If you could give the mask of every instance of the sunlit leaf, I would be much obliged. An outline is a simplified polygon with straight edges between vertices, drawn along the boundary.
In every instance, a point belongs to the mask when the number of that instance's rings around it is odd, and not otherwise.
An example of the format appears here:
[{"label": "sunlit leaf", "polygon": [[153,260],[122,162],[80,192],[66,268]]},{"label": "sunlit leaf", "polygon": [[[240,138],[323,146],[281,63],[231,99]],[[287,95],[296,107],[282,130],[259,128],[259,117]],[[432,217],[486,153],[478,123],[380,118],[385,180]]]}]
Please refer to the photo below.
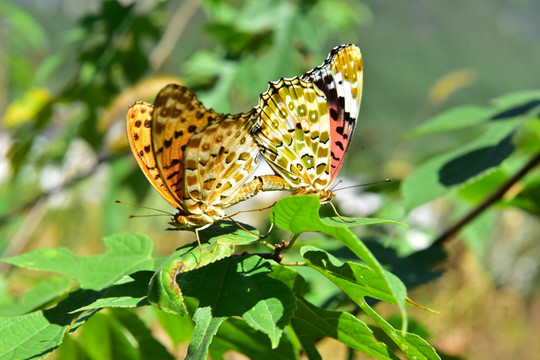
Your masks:
[{"label": "sunlit leaf", "polygon": [[[366,296],[385,301],[389,303],[396,303],[405,299],[406,295],[406,289],[397,277],[389,272],[385,272],[386,278],[383,278],[372,269],[364,265],[352,262],[347,262],[343,263],[328,253],[320,249],[310,246],[304,246],[301,250],[302,255],[309,263],[313,268],[329,279],[354,301],[359,303]],[[398,290],[397,294],[393,294],[386,281],[390,281],[394,290]],[[394,297],[397,296],[399,300]]]},{"label": "sunlit leaf", "polygon": [[465,106],[463,107],[453,108],[436,116],[425,122],[420,126],[414,130],[407,133],[406,136],[410,137],[457,130],[474,126],[487,122],[493,113],[492,109],[475,106]]},{"label": "sunlit leaf", "polygon": [[221,324],[225,319],[224,317],[217,317],[213,316],[211,307],[199,307],[196,312],[193,318],[195,325],[194,331],[188,348],[188,353],[185,359],[201,359],[206,358],[210,344],[214,335],[215,335]]},{"label": "sunlit leaf", "polygon": [[25,315],[7,318],[0,318],[0,359],[15,359],[44,358],[59,345],[64,334],[67,330],[67,326],[49,322],[49,321],[42,311],[39,311]]},{"label": "sunlit leaf", "polygon": [[505,121],[492,122],[486,126],[486,132],[471,143],[467,144],[462,147],[437,156],[425,162],[402,182],[402,190],[407,208],[411,209],[444,194],[452,188],[458,186],[475,177],[485,175],[487,171],[497,166],[514,151],[514,147],[511,141],[511,133],[523,122],[522,117]]},{"label": "sunlit leaf", "polygon": [[64,294],[73,287],[74,282],[70,279],[65,277],[51,276],[25,292],[23,296],[16,302],[10,306],[4,305],[0,307],[0,316],[11,316],[24,314],[41,307],[51,301]]},{"label": "sunlit leaf", "polygon": [[104,238],[104,242],[107,250],[104,255],[84,256],[77,256],[65,248],[55,248],[34,250],[15,257],[0,260],[10,264],[33,270],[56,272],[71,277],[79,282],[80,288],[99,290],[111,285],[124,276],[140,270],[151,270],[154,266],[154,262],[151,256],[153,248],[152,242],[146,237],[138,235],[116,235]]},{"label": "sunlit leaf", "polygon": [[351,219],[339,220],[335,219],[321,220],[319,216],[320,200],[315,196],[301,196],[297,195],[280,200],[273,208],[270,218],[278,227],[296,234],[309,231],[319,231],[335,238],[341,241],[385,282],[389,289],[399,308],[403,318],[405,319],[404,326],[406,329],[406,322],[405,299],[403,292],[402,284],[394,278],[390,278],[377,260],[361,240],[355,236],[346,226],[351,226],[384,223],[391,223],[400,224],[392,221],[379,219]]},{"label": "sunlit leaf", "polygon": [[440,359],[434,348],[430,346],[427,342],[419,336],[415,334],[398,330],[393,327],[378,314],[365,302],[363,302],[360,307],[365,311],[386,334],[410,359],[427,360],[436,360]]},{"label": "sunlit leaf", "polygon": [[373,333],[367,325],[352,315],[346,312],[330,311],[315,307],[302,299],[298,299],[298,308],[292,320],[291,324],[307,355],[311,359],[321,358],[314,345],[315,341],[322,337],[328,337],[336,339],[344,344],[369,356],[379,359],[399,359],[385,345],[374,338]]},{"label": "sunlit leaf", "polygon": [[149,286],[148,295],[149,301],[162,310],[171,313],[176,313],[180,315],[185,315],[187,311],[184,302],[182,290],[178,285],[176,281],[176,276],[181,273],[189,271],[198,267],[202,267],[229,256],[234,252],[235,246],[249,244],[259,239],[255,234],[239,229],[236,225],[229,222],[217,222],[200,234],[202,242],[200,246],[196,243],[185,245],[167,258],[160,266],[152,278]]},{"label": "sunlit leaf", "polygon": [[267,261],[261,259],[257,256],[250,256],[244,258],[230,257],[190,272],[180,274],[178,283],[185,296],[196,297],[199,301],[199,307],[211,307],[213,317],[242,317],[251,328],[262,332],[268,336],[273,348],[277,346],[282,333],[294,311],[294,298],[290,289],[281,282],[268,276],[272,269]]}]

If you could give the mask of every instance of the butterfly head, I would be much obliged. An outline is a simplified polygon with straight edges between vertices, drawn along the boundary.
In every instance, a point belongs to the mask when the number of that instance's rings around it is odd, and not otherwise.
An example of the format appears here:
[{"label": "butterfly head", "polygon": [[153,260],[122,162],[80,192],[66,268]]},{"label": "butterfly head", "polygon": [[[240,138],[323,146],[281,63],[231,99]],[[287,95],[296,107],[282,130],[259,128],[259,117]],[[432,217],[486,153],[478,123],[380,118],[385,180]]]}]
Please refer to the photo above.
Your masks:
[{"label": "butterfly head", "polygon": [[207,225],[211,224],[223,217],[223,213],[216,211],[210,211],[213,209],[207,209],[206,213],[198,214],[191,214],[183,211],[179,209],[172,219],[169,223],[170,225],[179,230],[185,230],[203,227]]}]

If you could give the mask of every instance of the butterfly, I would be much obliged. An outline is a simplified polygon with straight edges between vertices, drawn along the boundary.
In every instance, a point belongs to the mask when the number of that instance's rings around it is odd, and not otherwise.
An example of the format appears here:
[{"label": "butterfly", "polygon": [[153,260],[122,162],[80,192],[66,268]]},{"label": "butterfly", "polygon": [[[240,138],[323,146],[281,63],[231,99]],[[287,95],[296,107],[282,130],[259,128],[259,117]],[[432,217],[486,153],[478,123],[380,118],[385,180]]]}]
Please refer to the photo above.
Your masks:
[{"label": "butterfly", "polygon": [[269,83],[268,90],[260,96],[259,104],[256,109],[259,122],[253,131],[253,135],[261,150],[262,155],[275,172],[287,185],[280,185],[296,194],[318,195],[322,202],[328,202],[335,196],[329,187],[335,179],[341,167],[352,137],[359,111],[362,94],[363,64],[361,52],[356,45],[342,45],[333,49],[323,64],[307,72],[301,76]]},{"label": "butterfly", "polygon": [[128,109],[126,127],[130,147],[141,169],[158,193],[178,211],[169,224],[179,229],[201,229],[224,217],[224,209],[253,196],[264,188],[258,177],[248,183],[258,165],[258,148],[251,134],[254,122],[254,110],[244,114],[228,115],[218,113],[211,109],[206,109],[193,92],[181,85],[169,84],[158,93],[154,105],[139,100]]}]

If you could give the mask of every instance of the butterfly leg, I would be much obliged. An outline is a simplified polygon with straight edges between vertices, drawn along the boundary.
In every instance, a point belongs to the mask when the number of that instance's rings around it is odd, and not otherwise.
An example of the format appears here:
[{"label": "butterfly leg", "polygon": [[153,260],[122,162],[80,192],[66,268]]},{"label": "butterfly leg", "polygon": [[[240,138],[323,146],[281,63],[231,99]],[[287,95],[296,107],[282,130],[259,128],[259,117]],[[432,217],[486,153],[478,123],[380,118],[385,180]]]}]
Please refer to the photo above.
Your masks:
[{"label": "butterfly leg", "polygon": [[241,210],[226,216],[222,218],[225,219],[229,219],[232,221],[239,227],[243,230],[259,237],[259,238],[263,238],[267,236],[271,231],[273,227],[273,223],[267,233],[268,234],[263,235],[255,233],[247,229],[235,220],[232,217],[241,213],[251,212],[260,211],[266,210],[271,208],[276,204],[274,203],[271,205],[263,208],[247,210]]},{"label": "butterfly leg", "polygon": [[201,231],[207,228],[213,224],[208,224],[198,228],[195,228],[194,232],[195,232],[199,249],[200,253],[199,255],[199,259],[196,267],[198,267],[201,265],[202,261],[202,247],[199,234],[199,231]]},{"label": "butterfly leg", "polygon": [[328,202],[332,208],[336,216],[343,221],[348,223],[352,223],[355,221],[351,221],[344,218],[338,213],[336,208],[335,207],[332,202]]}]

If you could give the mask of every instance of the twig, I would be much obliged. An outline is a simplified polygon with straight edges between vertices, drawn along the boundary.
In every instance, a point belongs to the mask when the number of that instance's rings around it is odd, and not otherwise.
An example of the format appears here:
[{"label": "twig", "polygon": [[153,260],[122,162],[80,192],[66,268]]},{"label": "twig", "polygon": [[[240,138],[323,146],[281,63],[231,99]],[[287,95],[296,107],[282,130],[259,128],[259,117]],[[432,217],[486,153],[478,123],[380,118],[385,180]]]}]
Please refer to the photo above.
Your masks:
[{"label": "twig", "polygon": [[276,244],[274,247],[274,252],[272,253],[263,253],[255,254],[265,259],[273,260],[278,263],[281,263],[283,256],[281,253],[283,251],[288,247],[289,243],[288,241],[283,240],[281,244]]},{"label": "twig", "polygon": [[539,164],[540,164],[540,152],[539,152],[534,156],[516,173],[491,194],[478,206],[468,213],[462,218],[443,232],[434,242],[431,246],[441,246],[454,236],[460,229],[473,220],[491,205],[502,198],[505,193],[531,170]]},{"label": "twig", "polygon": [[[15,234],[10,240],[6,248],[1,255],[2,258],[5,258],[17,255],[21,252],[28,242],[30,238],[43,218],[47,210],[47,207],[45,199],[41,199],[34,203],[24,221]],[[0,273],[5,274],[11,266],[9,263],[0,263]]]},{"label": "twig", "polygon": [[153,72],[157,72],[161,67],[172,51],[177,44],[178,40],[187,24],[200,5],[200,0],[186,0],[181,5],[171,19],[160,41],[150,55],[150,63]]},{"label": "twig", "polygon": [[58,193],[91,176],[95,173],[98,167],[103,163],[108,162],[122,155],[113,155],[108,154],[100,156],[94,166],[83,172],[78,174],[62,184],[46,192],[37,195],[32,199],[17,207],[13,208],[7,213],[0,218],[0,227],[9,222],[14,217],[34,207],[36,203],[53,195]]}]

